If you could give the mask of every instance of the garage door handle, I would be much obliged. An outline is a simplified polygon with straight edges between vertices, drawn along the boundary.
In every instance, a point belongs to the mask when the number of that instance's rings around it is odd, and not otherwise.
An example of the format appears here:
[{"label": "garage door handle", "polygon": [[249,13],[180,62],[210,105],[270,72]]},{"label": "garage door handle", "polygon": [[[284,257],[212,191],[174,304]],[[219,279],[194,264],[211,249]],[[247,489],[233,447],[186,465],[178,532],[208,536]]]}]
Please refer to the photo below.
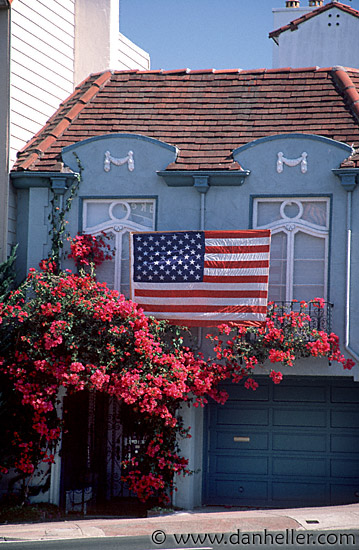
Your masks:
[{"label": "garage door handle", "polygon": [[234,442],[248,442],[250,441],[250,437],[234,436]]}]

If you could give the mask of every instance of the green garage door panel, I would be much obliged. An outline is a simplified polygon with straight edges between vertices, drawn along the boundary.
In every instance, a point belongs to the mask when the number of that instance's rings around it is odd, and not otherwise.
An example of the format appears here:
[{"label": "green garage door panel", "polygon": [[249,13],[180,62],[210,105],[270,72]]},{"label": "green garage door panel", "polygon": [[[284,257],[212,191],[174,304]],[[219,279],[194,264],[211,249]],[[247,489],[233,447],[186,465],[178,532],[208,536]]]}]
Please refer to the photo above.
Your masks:
[{"label": "green garage door panel", "polygon": [[277,458],[273,463],[273,473],[278,476],[286,475],[287,476],[304,476],[309,478],[322,477],[326,477],[326,464],[321,458],[313,459],[307,459],[304,461],[301,457],[299,458],[287,457],[289,458]]},{"label": "green garage door panel", "polygon": [[279,385],[274,385],[267,379],[259,379],[260,385],[257,391],[247,390],[242,386],[231,384],[224,386],[230,397],[224,406],[211,402],[207,408],[207,425],[205,441],[204,482],[204,504],[215,504],[276,507],[341,504],[359,502],[359,384],[345,378],[329,379],[291,377],[286,379]]}]

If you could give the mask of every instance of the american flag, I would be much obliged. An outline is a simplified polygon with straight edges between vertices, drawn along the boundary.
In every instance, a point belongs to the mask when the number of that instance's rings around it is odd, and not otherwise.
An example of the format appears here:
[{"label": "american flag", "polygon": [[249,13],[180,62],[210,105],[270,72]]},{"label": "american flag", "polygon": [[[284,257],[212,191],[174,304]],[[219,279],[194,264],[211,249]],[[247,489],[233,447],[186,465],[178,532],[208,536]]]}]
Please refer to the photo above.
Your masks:
[{"label": "american flag", "polygon": [[142,307],[147,315],[160,319],[165,319],[174,324],[191,326],[214,326],[228,322],[251,325],[261,324],[265,320],[267,307],[270,243],[270,230],[218,231],[192,231],[131,233],[131,299]]}]

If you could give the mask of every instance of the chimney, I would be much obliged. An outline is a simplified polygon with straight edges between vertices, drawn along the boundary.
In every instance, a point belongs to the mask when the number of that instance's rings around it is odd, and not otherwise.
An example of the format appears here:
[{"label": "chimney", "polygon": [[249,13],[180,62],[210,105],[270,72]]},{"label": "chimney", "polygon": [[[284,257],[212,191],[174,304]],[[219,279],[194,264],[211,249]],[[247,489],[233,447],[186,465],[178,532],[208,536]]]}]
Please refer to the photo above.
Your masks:
[{"label": "chimney", "polygon": [[286,0],[286,8],[299,8],[300,6],[300,0]]},{"label": "chimney", "polygon": [[309,0],[309,6],[311,7],[315,7],[317,8],[323,6],[324,0]]}]

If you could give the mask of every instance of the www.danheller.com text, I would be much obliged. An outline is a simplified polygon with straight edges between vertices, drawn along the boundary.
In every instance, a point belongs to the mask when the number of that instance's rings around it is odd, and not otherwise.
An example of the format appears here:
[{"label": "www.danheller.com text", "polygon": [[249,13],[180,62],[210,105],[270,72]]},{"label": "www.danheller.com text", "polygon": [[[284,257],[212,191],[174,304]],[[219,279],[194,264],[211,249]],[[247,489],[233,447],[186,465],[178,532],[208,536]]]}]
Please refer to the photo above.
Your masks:
[{"label": "www.danheller.com text", "polygon": [[278,532],[265,529],[260,532],[246,532],[239,529],[235,532],[231,533],[196,533],[168,534],[164,531],[159,529],[153,532],[151,536],[152,542],[157,545],[163,545],[167,540],[179,545],[187,544],[214,544],[218,545],[223,544],[235,546],[262,545],[269,546],[294,546],[292,548],[315,545],[334,548],[337,545],[341,547],[359,548],[359,533],[339,531],[298,531],[294,529],[287,529],[284,531]]}]

